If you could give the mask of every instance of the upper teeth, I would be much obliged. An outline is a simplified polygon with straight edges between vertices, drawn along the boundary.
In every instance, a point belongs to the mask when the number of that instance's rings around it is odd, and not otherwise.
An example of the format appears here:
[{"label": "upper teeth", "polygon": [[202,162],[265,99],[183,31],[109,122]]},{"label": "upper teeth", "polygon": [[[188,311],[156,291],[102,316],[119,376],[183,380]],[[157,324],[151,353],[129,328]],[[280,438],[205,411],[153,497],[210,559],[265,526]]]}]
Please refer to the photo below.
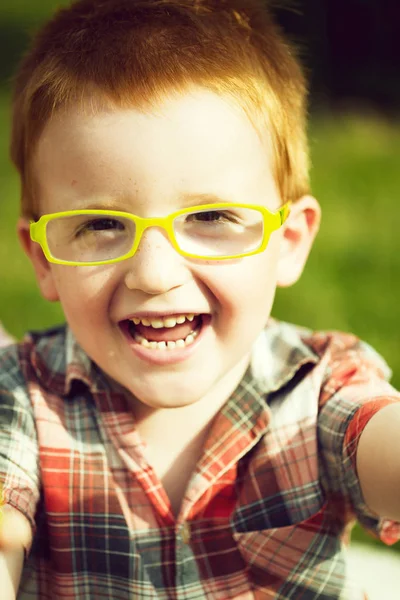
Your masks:
[{"label": "upper teeth", "polygon": [[191,322],[194,320],[195,316],[194,314],[189,314],[187,315],[180,315],[178,316],[161,318],[161,317],[155,319],[145,318],[140,319],[138,318],[133,318],[132,321],[135,325],[141,324],[145,326],[150,326],[156,329],[167,328],[172,328],[179,324],[183,324],[187,320]]}]

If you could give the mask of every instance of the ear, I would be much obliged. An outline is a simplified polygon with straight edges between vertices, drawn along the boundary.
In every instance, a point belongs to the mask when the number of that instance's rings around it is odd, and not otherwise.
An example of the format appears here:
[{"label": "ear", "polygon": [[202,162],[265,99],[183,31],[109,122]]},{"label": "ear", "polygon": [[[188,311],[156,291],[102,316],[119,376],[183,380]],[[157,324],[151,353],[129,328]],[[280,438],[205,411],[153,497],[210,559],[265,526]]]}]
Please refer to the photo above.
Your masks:
[{"label": "ear", "polygon": [[297,282],[301,275],[305,266],[315,238],[319,228],[321,217],[321,209],[319,204],[316,199],[311,196],[305,196],[292,204],[290,214],[283,228],[280,257],[278,265],[278,278],[277,283],[278,287],[288,287]]},{"label": "ear", "polygon": [[52,267],[45,257],[41,247],[38,243],[32,241],[30,237],[29,226],[29,222],[24,218],[19,218],[17,225],[17,232],[20,243],[25,253],[32,263],[40,290],[44,298],[53,302],[59,299],[53,276]]}]

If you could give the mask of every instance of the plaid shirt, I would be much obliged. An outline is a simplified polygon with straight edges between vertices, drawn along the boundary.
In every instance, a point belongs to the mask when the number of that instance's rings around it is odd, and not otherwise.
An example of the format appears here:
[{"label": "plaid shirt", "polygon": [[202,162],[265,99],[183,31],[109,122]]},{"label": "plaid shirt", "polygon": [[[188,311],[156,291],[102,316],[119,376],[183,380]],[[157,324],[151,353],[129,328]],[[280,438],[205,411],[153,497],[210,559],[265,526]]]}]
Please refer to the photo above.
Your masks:
[{"label": "plaid shirt", "polygon": [[364,504],[355,469],[356,442],[370,417],[385,404],[400,400],[400,395],[387,383],[388,367],[370,347],[350,335],[317,333],[272,320],[254,345],[252,363],[239,386],[217,416],[187,489],[178,519],[174,518],[165,492],[146,458],[124,395],[115,392],[105,377],[76,344],[71,333],[63,328],[29,336],[23,343],[2,349],[0,356],[0,472],[6,502],[23,512],[33,525],[34,539],[25,561],[18,599],[204,600],[311,599],[361,600],[364,596],[353,583],[346,567],[346,545],[354,518],[389,544],[400,538],[400,524],[377,519]]}]

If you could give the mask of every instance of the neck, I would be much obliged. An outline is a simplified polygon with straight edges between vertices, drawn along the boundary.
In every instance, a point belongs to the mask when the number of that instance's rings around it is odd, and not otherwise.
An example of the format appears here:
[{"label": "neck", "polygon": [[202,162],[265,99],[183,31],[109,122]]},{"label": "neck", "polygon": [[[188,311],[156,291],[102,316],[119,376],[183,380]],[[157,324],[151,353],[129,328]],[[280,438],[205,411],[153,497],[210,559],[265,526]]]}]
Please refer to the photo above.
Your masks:
[{"label": "neck", "polygon": [[249,364],[249,356],[245,356],[241,361],[220,380],[216,383],[212,390],[202,398],[191,404],[175,408],[153,408],[136,400],[132,406],[137,428],[145,440],[153,439],[155,444],[158,440],[164,444],[167,437],[172,445],[180,445],[185,442],[189,442],[199,435],[203,434],[209,430],[213,420],[238,386]]}]

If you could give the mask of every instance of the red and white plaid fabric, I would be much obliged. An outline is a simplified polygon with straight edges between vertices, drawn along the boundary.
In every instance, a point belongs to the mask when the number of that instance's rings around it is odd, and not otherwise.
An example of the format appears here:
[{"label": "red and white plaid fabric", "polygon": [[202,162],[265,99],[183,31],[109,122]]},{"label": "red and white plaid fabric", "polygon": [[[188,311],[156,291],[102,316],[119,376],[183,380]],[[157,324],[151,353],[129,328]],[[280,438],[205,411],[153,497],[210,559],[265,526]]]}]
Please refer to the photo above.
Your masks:
[{"label": "red and white plaid fabric", "polygon": [[355,459],[359,435],[373,414],[400,396],[386,381],[389,373],[385,362],[368,346],[352,336],[339,333],[316,333],[272,319],[255,344],[251,364],[241,383],[218,415],[187,489],[178,519],[174,519],[166,493],[147,460],[125,397],[114,391],[107,379],[76,344],[69,330],[62,328],[28,337],[23,343],[5,348],[0,352],[0,473],[6,501],[24,513],[31,521],[35,537],[24,566],[18,598],[48,600],[87,599],[106,600],[230,600],[278,599],[361,600],[365,595],[354,585],[346,564],[345,547],[355,518],[389,544],[400,538],[400,524],[376,518],[365,505],[357,478]]}]

